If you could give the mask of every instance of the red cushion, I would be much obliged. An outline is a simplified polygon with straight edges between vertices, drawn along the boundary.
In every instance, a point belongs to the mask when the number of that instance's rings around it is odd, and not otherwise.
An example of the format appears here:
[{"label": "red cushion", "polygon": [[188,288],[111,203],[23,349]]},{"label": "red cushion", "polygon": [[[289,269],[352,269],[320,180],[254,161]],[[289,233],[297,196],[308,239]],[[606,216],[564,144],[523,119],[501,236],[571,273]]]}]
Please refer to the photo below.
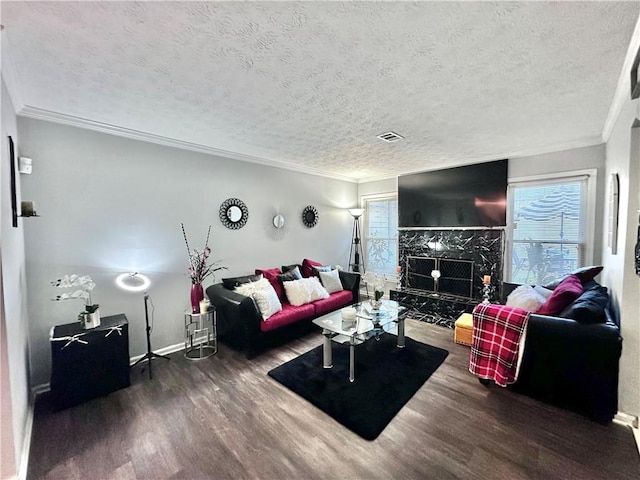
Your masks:
[{"label": "red cushion", "polygon": [[345,290],[333,293],[328,298],[315,301],[313,304],[316,308],[315,313],[316,315],[322,315],[348,305],[353,301],[353,293],[349,290]]},{"label": "red cushion", "polygon": [[260,322],[260,329],[264,332],[270,331],[289,324],[305,319],[310,319],[314,317],[315,309],[314,304],[306,304],[299,306],[293,306],[289,303],[283,302],[282,307],[282,311],[276,313],[266,320]]},{"label": "red cushion", "polygon": [[262,274],[264,278],[268,280],[275,290],[277,295],[281,302],[286,301],[286,296],[284,288],[278,277],[283,272],[278,268],[274,268],[270,269],[255,269],[255,275]]},{"label": "red cushion", "polygon": [[308,259],[304,259],[302,263],[302,267],[301,272],[302,276],[306,278],[311,277],[313,274],[313,267],[318,267],[323,266],[322,263],[318,262]]},{"label": "red cushion", "polygon": [[536,313],[543,315],[551,315],[555,316],[559,314],[583,293],[583,288],[580,279],[575,275],[569,275],[557,286],[553,293],[540,308]]}]

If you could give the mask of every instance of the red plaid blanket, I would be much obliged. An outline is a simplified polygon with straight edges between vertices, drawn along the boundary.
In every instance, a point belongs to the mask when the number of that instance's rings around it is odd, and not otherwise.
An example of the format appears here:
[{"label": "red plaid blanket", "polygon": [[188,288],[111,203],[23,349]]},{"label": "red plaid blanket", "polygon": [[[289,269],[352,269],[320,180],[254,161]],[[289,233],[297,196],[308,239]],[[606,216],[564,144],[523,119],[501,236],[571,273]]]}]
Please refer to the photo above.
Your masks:
[{"label": "red plaid blanket", "polygon": [[478,304],[473,311],[473,341],[471,349],[469,371],[480,378],[494,380],[497,385],[504,386],[513,383],[517,380],[517,370],[521,339],[526,332],[526,327],[531,313],[521,308],[492,304]]}]

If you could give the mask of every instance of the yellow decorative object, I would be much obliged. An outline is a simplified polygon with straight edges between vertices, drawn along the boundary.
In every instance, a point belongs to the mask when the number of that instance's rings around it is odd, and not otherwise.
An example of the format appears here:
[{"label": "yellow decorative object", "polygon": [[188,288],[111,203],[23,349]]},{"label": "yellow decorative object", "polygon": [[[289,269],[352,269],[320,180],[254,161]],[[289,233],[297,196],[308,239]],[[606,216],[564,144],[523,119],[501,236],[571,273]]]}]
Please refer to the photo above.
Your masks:
[{"label": "yellow decorative object", "polygon": [[454,341],[459,344],[470,346],[472,345],[473,331],[473,319],[472,314],[468,313],[462,313],[459,317],[455,322]]}]

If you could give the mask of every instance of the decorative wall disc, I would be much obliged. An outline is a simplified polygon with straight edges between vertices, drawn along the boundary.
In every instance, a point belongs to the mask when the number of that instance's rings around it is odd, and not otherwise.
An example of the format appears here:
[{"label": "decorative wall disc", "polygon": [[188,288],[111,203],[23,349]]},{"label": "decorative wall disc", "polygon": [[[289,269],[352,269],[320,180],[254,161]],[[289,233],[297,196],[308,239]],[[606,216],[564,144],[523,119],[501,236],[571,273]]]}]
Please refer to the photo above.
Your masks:
[{"label": "decorative wall disc", "polygon": [[219,214],[220,219],[224,226],[230,229],[240,229],[245,225],[248,219],[248,209],[244,203],[240,199],[234,198],[229,198],[222,203],[220,207]]},{"label": "decorative wall disc", "polygon": [[313,205],[310,205],[305,207],[302,213],[302,220],[305,226],[309,228],[315,227],[317,225],[319,216],[318,211]]}]

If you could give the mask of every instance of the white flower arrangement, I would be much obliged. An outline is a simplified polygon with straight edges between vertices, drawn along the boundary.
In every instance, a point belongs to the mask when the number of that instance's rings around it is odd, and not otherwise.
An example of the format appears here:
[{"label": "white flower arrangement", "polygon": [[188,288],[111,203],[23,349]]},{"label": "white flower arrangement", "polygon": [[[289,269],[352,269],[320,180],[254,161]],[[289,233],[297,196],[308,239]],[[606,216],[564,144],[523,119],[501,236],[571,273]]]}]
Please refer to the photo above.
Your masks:
[{"label": "white flower arrangement", "polygon": [[95,288],[95,284],[89,275],[84,275],[82,276],[75,274],[66,275],[50,283],[57,288],[67,288],[80,287],[71,292],[66,292],[56,296],[56,297],[51,300],[57,301],[72,300],[82,300],[85,304],[85,309],[87,313],[94,313],[99,307],[98,303],[93,305],[90,292]]},{"label": "white flower arrangement", "polygon": [[384,293],[385,282],[387,281],[386,275],[379,275],[372,272],[368,272],[363,275],[362,279],[365,283],[372,286],[374,290],[374,300],[379,301],[383,297]]}]

